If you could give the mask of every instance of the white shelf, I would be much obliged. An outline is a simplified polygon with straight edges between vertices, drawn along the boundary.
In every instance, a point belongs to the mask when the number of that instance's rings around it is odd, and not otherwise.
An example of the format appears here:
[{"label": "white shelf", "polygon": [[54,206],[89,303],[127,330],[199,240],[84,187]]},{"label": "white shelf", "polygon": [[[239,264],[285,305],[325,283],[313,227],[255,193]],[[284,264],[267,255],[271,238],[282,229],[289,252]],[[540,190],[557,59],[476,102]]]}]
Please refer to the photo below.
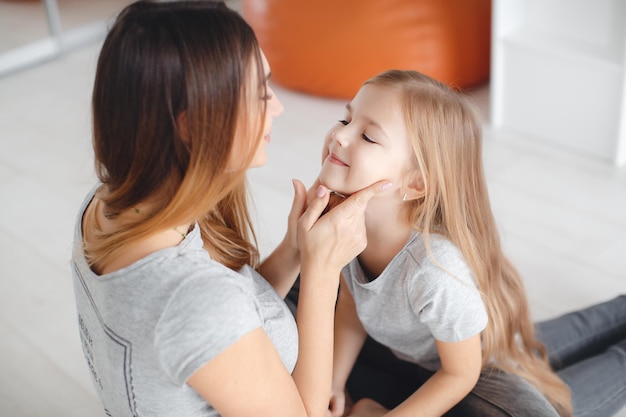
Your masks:
[{"label": "white shelf", "polygon": [[620,166],[626,163],[626,0],[494,0],[491,85],[492,123],[494,128],[518,131],[540,140],[606,159]]},{"label": "white shelf", "polygon": [[597,64],[604,64],[608,66],[614,66],[616,70],[621,70],[624,62],[624,50],[623,45],[596,45],[588,43],[577,43],[570,39],[558,38],[546,33],[522,29],[499,40],[506,45],[523,47],[528,49],[535,50],[539,53],[546,52],[566,58],[583,61],[596,61]]}]

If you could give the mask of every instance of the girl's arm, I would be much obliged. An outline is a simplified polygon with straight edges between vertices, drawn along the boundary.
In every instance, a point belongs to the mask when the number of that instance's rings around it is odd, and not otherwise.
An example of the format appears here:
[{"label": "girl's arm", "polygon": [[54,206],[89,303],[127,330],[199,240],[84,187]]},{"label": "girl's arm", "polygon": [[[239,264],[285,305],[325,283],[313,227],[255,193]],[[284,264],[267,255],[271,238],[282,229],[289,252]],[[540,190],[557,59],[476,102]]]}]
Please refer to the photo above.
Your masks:
[{"label": "girl's arm", "polygon": [[259,272],[274,288],[281,297],[285,298],[287,294],[293,285],[300,271],[300,257],[297,240],[297,228],[298,220],[304,211],[306,204],[306,190],[303,184],[297,180],[293,180],[295,192],[294,198],[288,219],[288,224],[287,231],[283,240],[269,256],[263,261],[259,267]]},{"label": "girl's arm", "polygon": [[335,332],[332,389],[330,404],[331,417],[340,417],[344,415],[346,402],[345,385],[367,335],[358,317],[354,300],[348,288],[344,278],[342,277],[336,308],[335,317]]},{"label": "girl's arm", "polygon": [[[480,334],[459,342],[447,342],[435,341],[441,361],[441,369],[437,372],[411,396],[398,406],[384,415],[390,417],[402,417],[441,416],[465,397],[473,388],[478,380],[482,365],[482,352]],[[350,414],[353,417],[383,415],[372,411],[370,407],[370,412]]]},{"label": "girl's arm", "polygon": [[441,362],[441,367],[428,381],[406,400],[388,414],[389,417],[414,416],[441,416],[464,398],[475,386],[479,377],[482,365],[482,352],[480,335],[478,334],[461,342],[447,342],[435,341]]}]

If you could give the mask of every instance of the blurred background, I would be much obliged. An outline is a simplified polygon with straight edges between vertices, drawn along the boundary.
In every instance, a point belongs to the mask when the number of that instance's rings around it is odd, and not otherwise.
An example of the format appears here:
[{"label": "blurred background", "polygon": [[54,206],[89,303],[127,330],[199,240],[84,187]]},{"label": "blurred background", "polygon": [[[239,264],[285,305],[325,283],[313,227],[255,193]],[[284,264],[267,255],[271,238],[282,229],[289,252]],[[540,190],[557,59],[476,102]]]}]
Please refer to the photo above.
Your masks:
[{"label": "blurred background", "polygon": [[[491,199],[506,251],[524,276],[534,318],[540,320],[626,293],[626,93],[626,3],[622,0],[419,0],[355,1],[231,0],[226,4],[242,13],[254,28],[272,66],[275,91],[285,106],[285,113],[275,121],[266,167],[249,172],[260,250],[266,256],[282,238],[292,198],[292,177],[311,185],[318,171],[323,138],[330,126],[343,116],[344,106],[363,80],[384,68],[399,67],[421,70],[465,92],[480,110],[484,131],[484,161]],[[86,368],[78,335],[69,261],[75,216],[84,196],[95,183],[91,146],[90,97],[98,52],[110,21],[129,0],[0,0],[0,416],[25,417],[103,416]]]}]

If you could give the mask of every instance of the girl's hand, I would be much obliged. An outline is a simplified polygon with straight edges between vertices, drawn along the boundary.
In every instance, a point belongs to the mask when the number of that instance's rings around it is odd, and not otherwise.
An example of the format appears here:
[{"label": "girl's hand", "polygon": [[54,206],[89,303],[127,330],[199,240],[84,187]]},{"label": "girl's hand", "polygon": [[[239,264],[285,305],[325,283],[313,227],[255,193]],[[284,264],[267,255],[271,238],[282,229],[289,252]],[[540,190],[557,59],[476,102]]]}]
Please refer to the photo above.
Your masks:
[{"label": "girl's hand", "polygon": [[343,267],[364,250],[367,244],[364,217],[366,207],[371,198],[392,186],[388,181],[380,181],[353,194],[320,218],[329,201],[329,191],[324,185],[319,185],[314,196],[309,203],[298,224],[298,246],[300,250],[302,263],[310,262],[312,266],[328,270],[334,270],[338,273]]},{"label": "girl's hand", "polygon": [[331,396],[329,406],[329,413],[327,413],[327,417],[340,417],[344,416],[344,414],[346,407],[346,395],[344,389],[340,389],[336,390],[334,388],[331,392]]},{"label": "girl's hand", "polygon": [[388,410],[380,404],[373,400],[368,398],[363,398],[355,403],[349,412],[346,417],[380,417],[385,415],[389,410]]}]

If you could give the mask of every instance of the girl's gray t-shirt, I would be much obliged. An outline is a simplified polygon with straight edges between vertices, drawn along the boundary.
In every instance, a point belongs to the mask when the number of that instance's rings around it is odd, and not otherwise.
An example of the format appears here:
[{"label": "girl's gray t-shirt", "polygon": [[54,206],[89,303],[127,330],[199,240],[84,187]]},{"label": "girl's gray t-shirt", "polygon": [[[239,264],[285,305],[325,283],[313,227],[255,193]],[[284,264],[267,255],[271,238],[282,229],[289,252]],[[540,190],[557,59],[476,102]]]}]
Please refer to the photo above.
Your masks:
[{"label": "girl's gray t-shirt", "polygon": [[431,257],[420,233],[414,233],[405,246],[394,258],[379,276],[370,281],[356,259],[343,268],[342,273],[355,302],[358,316],[366,331],[372,338],[391,349],[398,358],[414,363],[433,371],[438,370],[441,366],[434,339],[446,342],[462,341],[481,332],[487,324],[487,315],[484,304],[471,272],[461,253],[453,243],[438,235],[431,235],[430,240]]},{"label": "girl's gray t-shirt", "polygon": [[155,252],[127,267],[107,275],[97,275],[88,267],[82,248],[82,219],[84,211],[94,194],[95,188],[85,200],[76,224],[72,262],[74,287],[81,341],[88,368],[107,415],[119,417],[136,416],[188,416],[218,416],[217,412],[185,382],[193,373],[250,331],[262,327],[274,344],[287,370],[291,373],[297,360],[298,339],[295,321],[285,303],[268,283],[255,271],[248,267],[236,272],[211,259],[205,250],[197,225],[178,246]]}]

